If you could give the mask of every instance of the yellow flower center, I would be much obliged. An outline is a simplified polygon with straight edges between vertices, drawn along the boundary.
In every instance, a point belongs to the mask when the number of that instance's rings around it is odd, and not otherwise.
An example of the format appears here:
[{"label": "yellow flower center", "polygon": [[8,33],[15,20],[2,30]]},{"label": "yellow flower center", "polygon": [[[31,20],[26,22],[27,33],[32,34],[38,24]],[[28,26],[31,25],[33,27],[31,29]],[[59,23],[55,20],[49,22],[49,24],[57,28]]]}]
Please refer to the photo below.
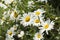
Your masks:
[{"label": "yellow flower center", "polygon": [[12,35],[12,31],[11,31],[7,33],[10,35]]},{"label": "yellow flower center", "polygon": [[40,14],[40,12],[38,11],[35,13],[38,17]]},{"label": "yellow flower center", "polygon": [[38,33],[37,38],[41,38],[41,35],[39,34]]},{"label": "yellow flower center", "polygon": [[39,19],[35,19],[35,23],[39,23],[41,21]]},{"label": "yellow flower center", "polygon": [[47,24],[43,27],[46,29],[50,26]]},{"label": "yellow flower center", "polygon": [[28,22],[30,21],[30,16],[26,16],[25,21]]},{"label": "yellow flower center", "polygon": [[18,15],[15,11],[14,16],[16,19]]}]

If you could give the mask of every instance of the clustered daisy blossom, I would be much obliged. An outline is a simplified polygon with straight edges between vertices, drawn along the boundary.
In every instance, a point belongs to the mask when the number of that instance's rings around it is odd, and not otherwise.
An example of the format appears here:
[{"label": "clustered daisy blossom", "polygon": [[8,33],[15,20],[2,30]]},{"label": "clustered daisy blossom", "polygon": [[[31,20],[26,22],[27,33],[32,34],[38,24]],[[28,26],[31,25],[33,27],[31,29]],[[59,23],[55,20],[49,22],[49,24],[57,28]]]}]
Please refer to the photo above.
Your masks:
[{"label": "clustered daisy blossom", "polygon": [[[6,36],[6,40],[10,39],[8,40],[14,40],[13,36],[17,34],[18,33],[14,30],[17,30],[18,26],[18,24],[14,25],[12,25],[14,26],[10,28],[7,32]],[[24,36],[24,31],[20,31],[22,32],[18,32],[20,33],[17,35],[19,38]]]},{"label": "clustered daisy blossom", "polygon": [[[40,29],[38,33],[36,33],[33,39],[35,40],[39,40],[43,39],[43,34],[45,30],[48,35],[48,31],[52,29],[54,29],[53,25],[54,27],[54,22],[49,19],[45,21],[44,18],[43,13],[47,12],[42,9],[39,9],[35,11],[34,12],[30,12],[27,14],[22,14],[24,15],[20,18],[21,22],[20,22],[23,26],[27,26],[30,25],[31,26],[32,25],[38,27]],[[40,26],[41,26],[41,27],[40,28]]]},{"label": "clustered daisy blossom", "polygon": [[33,23],[34,26],[40,26],[41,24],[42,22],[43,24],[43,20],[44,16],[43,18],[42,15],[45,11],[41,9],[37,9],[39,10],[32,12],[27,13],[29,14],[26,13],[22,15],[24,16],[20,18],[21,22],[20,23],[24,25],[22,26],[26,26],[30,25],[30,27]]},{"label": "clustered daisy blossom", "polygon": [[[44,39],[43,35],[45,30],[48,36],[48,32],[49,30],[54,29],[53,25],[54,26],[54,22],[49,19],[48,20],[44,20],[44,16],[43,13],[45,13],[46,11],[44,11],[43,9],[37,9],[37,10],[35,10],[34,12],[28,12],[28,13],[25,13],[22,16],[21,15],[18,15],[17,11],[15,10],[15,11],[11,11],[9,9],[8,14],[10,15],[8,17],[10,17],[10,20],[17,20],[17,17],[20,22],[20,24],[22,24],[24,27],[28,27],[28,26],[34,26],[34,27],[38,27],[40,30],[39,30],[40,31],[35,34],[35,36],[33,37],[34,40],[41,40],[41,39]],[[13,27],[10,28],[10,30],[8,30],[6,35],[11,39],[10,37],[12,37],[13,38],[13,35],[15,35],[16,33],[14,30],[17,30],[17,27],[18,25],[13,25]],[[19,32],[19,34],[17,35],[18,36],[18,38],[20,38],[23,37],[25,33],[24,33],[24,31]],[[4,16],[6,14],[6,12],[4,12]],[[5,18],[2,19],[5,20]],[[6,38],[6,40],[8,39]],[[18,16],[20,16],[18,17]],[[9,12],[10,12],[10,13]]]},{"label": "clustered daisy blossom", "polygon": [[[10,29],[7,29],[6,36],[5,40],[14,40],[14,36],[15,36],[19,38],[23,38],[24,36],[27,37],[24,35],[28,34],[26,35],[31,35],[28,33],[28,29],[27,32],[24,30],[21,29],[25,28],[27,29],[27,26],[29,28],[30,27],[35,27],[39,29],[40,30],[36,30],[39,32],[35,32],[33,38],[33,40],[43,40],[44,38],[44,33],[45,31],[48,36],[49,32],[47,32],[53,29],[54,29],[54,21],[52,21],[49,19],[46,20],[45,17],[44,13],[45,15],[46,11],[42,8],[38,9],[31,12],[24,13],[26,12],[23,10],[21,11],[19,9],[19,12],[17,6],[15,6],[11,5],[14,4],[15,5],[16,1],[17,0],[3,0],[4,3],[0,3],[0,7],[4,8],[5,9],[10,8],[12,9],[7,9],[9,10],[3,12],[2,18],[0,18],[0,25],[5,25],[4,23],[6,22],[6,26],[8,23],[9,25],[10,26],[11,22],[13,26],[11,27],[8,28]],[[36,7],[32,5],[34,5],[34,1],[30,0],[32,1],[28,1],[28,8],[31,7]],[[42,2],[44,1],[47,2],[47,0],[37,0]],[[24,5],[22,1],[23,0],[19,0],[19,2],[22,2],[19,4],[23,4]],[[23,11],[23,14],[21,16],[20,12],[21,12]],[[14,8],[9,7],[10,5],[14,7]],[[31,29],[30,32],[32,31]],[[15,1],[15,2],[14,3],[14,1]],[[22,28],[22,27],[23,27],[24,28]],[[34,28],[32,28],[32,29],[33,29]],[[16,36],[16,35],[17,35],[18,36]]]}]

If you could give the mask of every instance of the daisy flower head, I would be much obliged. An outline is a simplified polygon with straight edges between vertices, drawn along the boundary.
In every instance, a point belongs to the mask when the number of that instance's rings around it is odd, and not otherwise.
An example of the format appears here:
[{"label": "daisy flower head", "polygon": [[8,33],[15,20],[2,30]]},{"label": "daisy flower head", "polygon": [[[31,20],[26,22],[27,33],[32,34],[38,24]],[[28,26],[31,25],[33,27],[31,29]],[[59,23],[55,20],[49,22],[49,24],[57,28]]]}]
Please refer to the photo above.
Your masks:
[{"label": "daisy flower head", "polygon": [[39,10],[34,11],[34,15],[37,16],[41,17],[44,12],[45,14],[45,11],[41,9],[37,9]]},{"label": "daisy flower head", "polygon": [[28,7],[32,7],[34,3],[33,1],[28,1]]},{"label": "daisy flower head", "polygon": [[24,25],[22,26],[27,26],[32,24],[32,22],[33,18],[32,20],[33,16],[31,12],[27,13],[29,14],[24,13],[23,16],[23,18],[22,16],[20,20],[22,21],[20,23]]},{"label": "daisy flower head", "polygon": [[34,19],[32,24],[34,25],[32,26],[39,26],[44,22],[43,19],[45,17],[39,17],[41,18],[36,17],[32,18]]},{"label": "daisy flower head", "polygon": [[17,30],[18,24],[14,25],[13,26],[13,27],[9,28],[13,31]]},{"label": "daisy flower head", "polygon": [[37,32],[33,38],[35,40],[39,40],[43,39],[43,34],[38,32]]},{"label": "daisy flower head", "polygon": [[16,10],[15,10],[11,12],[13,13],[10,14],[10,20],[19,20],[20,17],[19,12],[18,14]]},{"label": "daisy flower head", "polygon": [[6,36],[11,37],[12,39],[13,35],[15,35],[15,32],[12,30],[8,30]]},{"label": "daisy flower head", "polygon": [[15,0],[4,0],[5,4],[10,4]]},{"label": "daisy flower head", "polygon": [[45,30],[48,35],[48,31],[55,28],[53,28],[54,26],[54,22],[52,21],[50,21],[50,19],[46,21],[41,25],[44,26],[39,28],[42,30],[39,30],[43,33]]}]

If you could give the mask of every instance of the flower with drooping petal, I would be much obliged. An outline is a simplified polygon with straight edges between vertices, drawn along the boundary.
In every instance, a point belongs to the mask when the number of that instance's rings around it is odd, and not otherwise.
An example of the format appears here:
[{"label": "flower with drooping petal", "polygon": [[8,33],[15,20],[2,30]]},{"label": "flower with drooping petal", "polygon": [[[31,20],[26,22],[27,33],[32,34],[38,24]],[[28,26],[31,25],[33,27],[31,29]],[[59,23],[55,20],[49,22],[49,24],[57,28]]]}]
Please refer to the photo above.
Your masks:
[{"label": "flower with drooping petal", "polygon": [[20,16],[15,9],[13,12],[12,10],[12,13],[10,15],[10,20],[14,20],[18,21],[20,17]]}]

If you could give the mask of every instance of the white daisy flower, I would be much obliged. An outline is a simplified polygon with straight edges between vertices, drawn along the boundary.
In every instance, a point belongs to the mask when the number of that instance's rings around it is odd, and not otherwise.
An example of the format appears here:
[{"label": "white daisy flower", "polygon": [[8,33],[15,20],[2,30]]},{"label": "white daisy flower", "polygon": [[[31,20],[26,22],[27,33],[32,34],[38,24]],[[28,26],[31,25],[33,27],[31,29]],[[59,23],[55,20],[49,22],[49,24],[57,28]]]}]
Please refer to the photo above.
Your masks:
[{"label": "white daisy flower", "polygon": [[10,20],[14,20],[18,21],[20,17],[21,16],[17,13],[16,9],[14,12],[13,10],[11,14],[10,15]]},{"label": "white daisy flower", "polygon": [[5,4],[10,4],[15,0],[4,0]]},{"label": "white daisy flower", "polygon": [[34,11],[34,15],[37,16],[41,17],[44,12],[45,14],[45,11],[41,9],[37,9],[39,10]]},{"label": "white daisy flower", "polygon": [[35,40],[39,40],[43,39],[43,34],[38,32],[38,34],[37,32],[33,38]]},{"label": "white daisy flower", "polygon": [[13,26],[13,27],[9,28],[14,31],[17,30],[18,24],[14,25]]},{"label": "white daisy flower", "polygon": [[1,3],[0,2],[0,7],[3,7],[5,10],[7,7],[7,6]]},{"label": "white daisy flower", "polygon": [[42,30],[39,30],[43,33],[45,30],[48,35],[48,31],[52,29],[53,29],[54,24],[53,20],[51,23],[50,20],[50,19],[46,21],[41,25],[44,26],[39,28]]},{"label": "white daisy flower", "polygon": [[33,6],[34,2],[32,1],[28,1],[28,7],[29,7]]},{"label": "white daisy flower", "polygon": [[33,16],[32,13],[29,12],[28,14],[24,13],[23,16],[23,18],[22,16],[20,20],[22,21],[20,23],[24,25],[22,26],[27,26],[32,24],[32,22],[33,18],[32,20]]},{"label": "white daisy flower", "polygon": [[24,36],[24,31],[21,31],[19,35],[18,33],[18,36],[19,38]]},{"label": "white daisy flower", "polygon": [[44,22],[43,19],[45,17],[39,17],[41,18],[36,17],[32,18],[34,19],[32,24],[34,25],[32,26],[39,26]]},{"label": "white daisy flower", "polygon": [[11,37],[12,39],[13,35],[15,35],[15,32],[12,30],[8,30],[6,36]]}]

